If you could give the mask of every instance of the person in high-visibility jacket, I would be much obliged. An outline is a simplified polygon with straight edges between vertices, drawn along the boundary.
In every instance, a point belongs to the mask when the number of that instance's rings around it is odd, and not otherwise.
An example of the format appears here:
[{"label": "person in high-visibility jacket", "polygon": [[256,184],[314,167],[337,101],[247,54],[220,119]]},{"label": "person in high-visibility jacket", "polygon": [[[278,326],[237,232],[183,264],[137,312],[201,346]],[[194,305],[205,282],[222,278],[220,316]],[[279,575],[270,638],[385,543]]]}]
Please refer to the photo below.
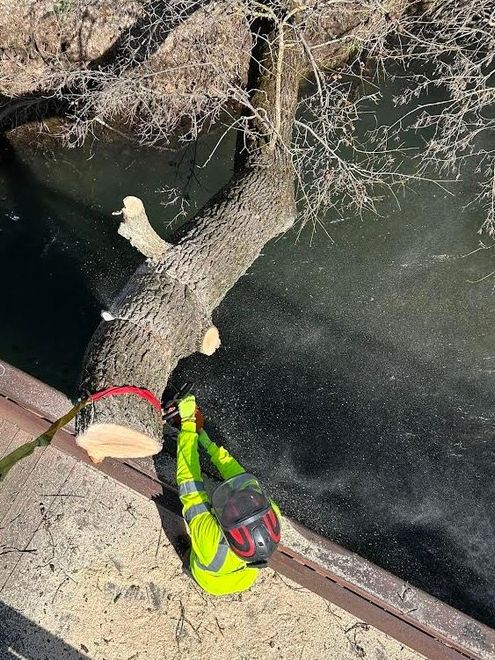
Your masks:
[{"label": "person in high-visibility jacket", "polygon": [[[198,434],[196,427],[196,401],[192,394],[177,402],[181,421],[177,450],[177,480],[184,518],[187,524],[191,541],[189,560],[189,569],[195,581],[207,592],[214,595],[225,595],[243,591],[251,587],[280,540],[280,512],[276,504],[267,498],[255,477],[247,472],[227,451],[211,440],[202,428]],[[199,459],[198,442],[205,449],[224,481],[213,493],[211,504],[203,483]]]}]

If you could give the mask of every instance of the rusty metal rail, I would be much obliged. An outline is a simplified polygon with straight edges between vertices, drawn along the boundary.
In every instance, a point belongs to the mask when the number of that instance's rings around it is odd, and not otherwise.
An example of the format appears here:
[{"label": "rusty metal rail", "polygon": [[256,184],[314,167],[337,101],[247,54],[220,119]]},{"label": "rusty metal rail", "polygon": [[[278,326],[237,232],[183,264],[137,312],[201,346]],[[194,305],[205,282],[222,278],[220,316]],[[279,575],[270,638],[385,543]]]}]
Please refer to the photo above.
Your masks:
[{"label": "rusty metal rail", "polygon": [[[403,581],[362,558],[296,524],[298,535],[304,542],[281,547],[272,559],[271,566],[277,571],[364,621],[388,634],[432,660],[456,659],[495,660],[495,631],[419,590],[406,585]],[[63,394],[5,363],[0,362],[0,419],[7,419],[33,435],[43,432],[51,421],[63,414],[69,408],[69,401]],[[108,459],[96,468],[156,503],[163,519],[167,519],[167,534],[179,534],[184,528],[176,489],[145,470],[139,464]],[[87,456],[74,442],[73,428],[56,434],[53,446],[92,466]],[[409,598],[405,598],[406,591],[411,593]]]}]

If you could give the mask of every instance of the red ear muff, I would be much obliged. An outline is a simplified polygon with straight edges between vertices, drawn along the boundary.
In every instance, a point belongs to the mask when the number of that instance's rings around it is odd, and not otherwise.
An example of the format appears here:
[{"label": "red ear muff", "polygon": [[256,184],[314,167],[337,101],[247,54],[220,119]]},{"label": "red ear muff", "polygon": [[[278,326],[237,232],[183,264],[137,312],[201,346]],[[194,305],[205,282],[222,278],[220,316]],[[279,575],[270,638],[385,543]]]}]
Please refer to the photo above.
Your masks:
[{"label": "red ear muff", "polygon": [[272,509],[263,516],[263,521],[268,532],[271,538],[274,542],[278,544],[280,540],[281,536],[280,524],[278,518]]},{"label": "red ear muff", "polygon": [[240,526],[240,527],[229,530],[225,532],[230,546],[235,553],[244,558],[252,557],[255,553],[255,545],[252,537],[245,526]]}]

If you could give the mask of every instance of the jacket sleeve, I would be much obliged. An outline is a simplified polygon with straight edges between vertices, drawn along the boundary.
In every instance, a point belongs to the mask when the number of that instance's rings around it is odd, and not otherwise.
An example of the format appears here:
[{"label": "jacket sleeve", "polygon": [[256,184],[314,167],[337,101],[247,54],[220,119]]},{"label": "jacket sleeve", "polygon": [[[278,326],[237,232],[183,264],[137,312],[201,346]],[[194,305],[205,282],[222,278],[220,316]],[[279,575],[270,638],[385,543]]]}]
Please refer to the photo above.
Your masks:
[{"label": "jacket sleeve", "polygon": [[[205,448],[209,455],[213,464],[217,467],[223,479],[227,479],[245,472],[245,470],[223,447],[219,447],[215,442],[211,440],[203,428],[200,433],[198,438],[201,445]],[[278,504],[270,498],[270,501],[277,516],[281,519],[281,513]]]},{"label": "jacket sleeve", "polygon": [[214,561],[222,535],[218,522],[212,514],[208,496],[204,488],[201,472],[198,449],[198,434],[192,431],[183,430],[179,434],[177,444],[177,481],[183,516],[188,526],[193,549],[200,562],[206,566]]},{"label": "jacket sleeve", "polygon": [[213,464],[218,470],[222,478],[225,480],[238,475],[244,473],[245,469],[236,461],[224,447],[219,446],[209,438],[204,429],[200,431],[199,440],[208,453]]},{"label": "jacket sleeve", "polygon": [[198,515],[202,513],[209,512],[209,499],[204,487],[199,460],[198,445],[198,437],[197,433],[190,431],[182,430],[179,434],[177,444],[177,483],[179,490],[179,496],[181,501],[183,517],[188,524]]}]

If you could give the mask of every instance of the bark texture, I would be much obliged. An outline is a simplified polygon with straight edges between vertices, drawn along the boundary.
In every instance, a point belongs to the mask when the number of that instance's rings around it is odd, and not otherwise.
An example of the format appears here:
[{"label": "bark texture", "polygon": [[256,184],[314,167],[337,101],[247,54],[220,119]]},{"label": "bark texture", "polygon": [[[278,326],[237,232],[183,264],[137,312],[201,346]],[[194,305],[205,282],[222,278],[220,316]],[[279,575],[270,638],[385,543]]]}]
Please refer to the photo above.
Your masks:
[{"label": "bark texture", "polygon": [[[290,142],[298,94],[301,50],[287,46],[283,57],[284,77],[276,77],[281,65],[272,54],[268,54],[259,91],[253,99],[261,117],[272,118],[277,111],[281,114],[279,138],[273,145],[265,127],[258,144],[253,146],[242,170],[235,173],[231,182],[196,216],[179,242],[160,258],[147,260],[134,274],[108,310],[114,320],[102,321],[90,343],[83,367],[82,390],[93,392],[113,384],[133,384],[146,387],[159,397],[170,374],[180,359],[202,349],[204,337],[212,327],[211,313],[227,292],[247,270],[270,239],[288,229],[296,218],[293,177],[290,159],[284,145]],[[94,439],[102,436],[102,425],[112,424],[133,429],[159,442],[162,434],[161,421],[150,405],[130,395],[101,401],[78,418],[78,443],[87,449],[94,460],[101,460],[107,455],[120,455],[105,440],[100,444]],[[121,455],[129,456],[125,445]],[[153,454],[160,448],[150,445]]]}]

